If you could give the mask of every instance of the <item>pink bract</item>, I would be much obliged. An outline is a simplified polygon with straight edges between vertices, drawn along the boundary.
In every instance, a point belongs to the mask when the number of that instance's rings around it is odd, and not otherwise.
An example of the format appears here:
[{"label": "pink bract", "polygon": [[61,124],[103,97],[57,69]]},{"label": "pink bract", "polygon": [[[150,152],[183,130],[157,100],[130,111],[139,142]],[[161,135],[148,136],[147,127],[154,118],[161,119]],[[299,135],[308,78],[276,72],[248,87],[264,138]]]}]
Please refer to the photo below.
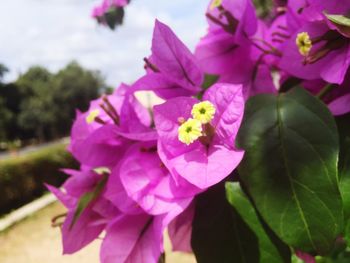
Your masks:
[{"label": "pink bract", "polygon": [[235,139],[242,120],[244,106],[244,102],[241,85],[225,84],[215,84],[204,95],[203,100],[209,100],[216,108],[215,118],[210,122],[215,129],[215,134],[209,146],[207,146],[198,141],[188,146],[178,140],[178,136],[179,118],[189,119],[192,107],[198,100],[191,98],[182,97],[169,100],[163,104],[154,107],[155,119],[156,127],[159,135],[158,146],[158,150],[160,157],[171,173],[179,175],[192,184],[202,189],[205,189],[219,182],[230,174],[236,167],[242,159],[244,152],[235,148]]}]

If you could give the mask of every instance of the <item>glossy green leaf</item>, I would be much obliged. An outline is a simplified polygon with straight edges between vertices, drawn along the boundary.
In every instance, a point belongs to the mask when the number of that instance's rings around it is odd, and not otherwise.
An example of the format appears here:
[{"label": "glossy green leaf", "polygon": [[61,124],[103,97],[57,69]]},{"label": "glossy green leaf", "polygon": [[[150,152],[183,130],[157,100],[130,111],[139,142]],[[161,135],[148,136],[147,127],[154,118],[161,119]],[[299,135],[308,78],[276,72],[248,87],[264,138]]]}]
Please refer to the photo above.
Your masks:
[{"label": "glossy green leaf", "polygon": [[197,263],[211,263],[215,262],[226,263],[252,263],[259,262],[259,254],[258,241],[253,232],[229,204],[226,199],[224,183],[221,183],[212,187],[196,198],[196,208],[192,228],[192,233],[191,242],[193,251],[196,257]]},{"label": "glossy green leaf", "polygon": [[348,246],[350,247],[350,221],[348,220],[347,219],[347,223],[345,227],[344,233],[344,237]]},{"label": "glossy green leaf", "polygon": [[334,14],[326,14],[325,12],[325,15],[328,19],[331,22],[337,27],[340,32],[346,36],[350,37],[350,18],[346,16],[342,15]]},{"label": "glossy green leaf", "polygon": [[336,116],[336,120],[339,133],[340,140],[339,170],[340,186],[344,204],[345,219],[350,219],[350,114],[341,116],[337,117]]},{"label": "glossy green leaf", "polygon": [[336,238],[342,230],[343,220],[342,200],[339,189],[337,171],[337,163],[339,150],[337,128],[333,117],[325,105],[319,100],[302,89],[296,88],[287,93],[276,96],[272,95],[260,95],[250,98],[246,105],[245,116],[237,138],[237,146],[245,150],[245,156],[239,167],[240,176],[242,181],[263,218],[275,233],[285,242],[295,248],[308,252],[325,253],[331,249]]},{"label": "glossy green leaf", "polygon": [[239,183],[226,183],[226,191],[227,199],[240,216],[255,234],[258,240],[259,254],[259,262],[274,263],[291,262],[291,255],[289,247],[280,241],[267,227],[268,226],[262,224],[257,214],[255,209],[242,190]]},{"label": "glossy green leaf", "polygon": [[344,217],[346,224],[344,232],[344,236],[347,242],[348,246],[350,246],[350,113],[342,116],[336,117],[336,120],[339,133],[340,141],[339,171],[340,184],[340,188],[343,200],[344,210]]},{"label": "glossy green leaf", "polygon": [[[344,206],[344,216],[346,220],[349,220],[350,218],[350,177],[346,176],[340,178],[340,188],[343,200]],[[350,160],[348,157],[348,161]]]},{"label": "glossy green leaf", "polygon": [[[223,182],[212,187],[204,193],[200,195],[196,198],[196,207],[194,219],[192,227],[192,248],[196,257],[197,263],[211,263],[215,262],[226,263],[262,263],[260,254],[259,241],[254,232],[235,209],[231,207],[226,198],[225,193],[225,186]],[[283,262],[281,261],[271,261],[274,262]]]},{"label": "glossy green leaf", "polygon": [[98,183],[93,191],[85,193],[85,194],[81,196],[78,202],[78,204],[74,214],[73,219],[69,227],[71,230],[81,215],[90,204],[94,201],[95,201],[102,191],[104,187],[107,182],[107,176],[104,176],[102,180]]}]

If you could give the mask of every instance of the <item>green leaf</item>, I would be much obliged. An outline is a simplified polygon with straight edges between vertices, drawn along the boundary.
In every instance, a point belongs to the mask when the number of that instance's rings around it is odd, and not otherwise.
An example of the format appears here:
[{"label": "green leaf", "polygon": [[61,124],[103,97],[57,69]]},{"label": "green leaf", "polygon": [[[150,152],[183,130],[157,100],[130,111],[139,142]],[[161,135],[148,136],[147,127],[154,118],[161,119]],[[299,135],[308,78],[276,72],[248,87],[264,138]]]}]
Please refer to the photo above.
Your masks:
[{"label": "green leaf", "polygon": [[[340,177],[340,188],[343,200],[344,208],[344,216],[346,220],[349,220],[350,218],[350,176],[349,176]],[[348,160],[349,162],[349,157]]]},{"label": "green leaf", "polygon": [[245,116],[237,138],[237,145],[246,151],[244,158],[239,167],[239,173],[242,181],[262,217],[276,234],[285,242],[291,246],[306,252],[327,253],[332,247],[335,239],[342,230],[343,220],[342,201],[338,185],[337,166],[339,148],[337,130],[333,116],[322,102],[302,89],[296,88],[287,93],[276,96],[272,95],[258,95],[249,99],[246,105]]},{"label": "green leaf", "polygon": [[303,260],[299,258],[294,254],[292,256],[292,263],[305,263],[304,260]]},{"label": "green leaf", "polygon": [[350,222],[348,219],[344,232],[344,237],[346,241],[348,246],[350,246]]},{"label": "green leaf", "polygon": [[349,263],[350,261],[350,253],[349,251],[345,251],[334,257],[326,257],[316,256],[315,259],[316,263]]},{"label": "green leaf", "polygon": [[223,182],[212,187],[204,193],[200,195],[196,198],[196,207],[194,219],[192,227],[192,247],[198,263],[211,263],[215,262],[226,263],[255,263],[262,262],[260,256],[259,242],[255,234],[236,211],[235,209],[231,207],[226,198],[225,191],[225,186]]},{"label": "green leaf", "polygon": [[196,200],[196,208],[192,228],[192,235],[191,240],[192,248],[198,263],[214,263],[212,262],[229,263],[233,262],[242,263],[252,263],[259,262],[259,256],[258,241],[253,232],[230,206],[226,200],[224,184],[221,183],[212,187],[204,193],[198,196]]},{"label": "green leaf", "polygon": [[270,229],[267,228],[267,226],[262,224],[257,214],[255,209],[242,190],[238,183],[234,183],[228,182],[226,185],[226,192],[227,198],[229,202],[248,226],[249,226],[256,236],[258,240],[259,252],[260,256],[258,262],[278,263],[283,262],[291,262],[291,255],[289,247],[283,243],[276,237],[272,234]]},{"label": "green leaf", "polygon": [[330,22],[336,26],[341,33],[348,37],[350,37],[350,18],[346,16],[342,15],[334,14],[329,14],[325,13],[325,15]]},{"label": "green leaf", "polygon": [[336,117],[336,121],[339,133],[340,148],[339,163],[340,190],[342,195],[343,200],[344,212],[344,217],[346,224],[345,230],[344,232],[344,236],[347,242],[348,246],[350,246],[350,113],[345,115]]},{"label": "green leaf", "polygon": [[340,187],[343,199],[344,205],[345,218],[350,220],[350,113],[342,116],[336,117],[336,121],[339,133],[340,148],[339,163],[339,169]]},{"label": "green leaf", "polygon": [[102,191],[104,187],[107,182],[107,176],[104,176],[100,182],[98,183],[93,191],[89,192],[86,193],[81,196],[78,202],[78,204],[74,214],[73,219],[69,227],[69,229],[72,229],[77,221],[81,215],[90,204],[94,201],[95,201]]},{"label": "green leaf", "polygon": [[209,74],[205,74],[204,79],[204,83],[203,81],[202,87],[204,90],[208,89],[210,87],[218,81],[219,77],[218,75]]}]

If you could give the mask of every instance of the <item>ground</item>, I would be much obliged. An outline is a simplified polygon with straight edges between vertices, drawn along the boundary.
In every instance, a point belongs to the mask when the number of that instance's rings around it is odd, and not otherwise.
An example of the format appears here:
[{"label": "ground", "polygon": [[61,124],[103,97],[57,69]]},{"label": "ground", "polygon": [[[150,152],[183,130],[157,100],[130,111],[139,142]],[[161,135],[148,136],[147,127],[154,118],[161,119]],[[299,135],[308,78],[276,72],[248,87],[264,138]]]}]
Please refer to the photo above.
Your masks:
[{"label": "ground", "polygon": [[[51,218],[56,215],[64,212],[64,208],[59,203],[54,203],[6,231],[0,234],[0,263],[41,263],[45,262],[56,263],[75,263],[79,262],[84,263],[98,263],[99,247],[101,241],[99,240],[90,245],[75,255],[69,256],[61,256],[61,242],[60,233],[58,228],[51,228],[50,223]],[[167,263],[196,263],[192,255],[176,253],[167,253],[166,260]],[[167,251],[169,251],[169,242],[166,242]]]}]

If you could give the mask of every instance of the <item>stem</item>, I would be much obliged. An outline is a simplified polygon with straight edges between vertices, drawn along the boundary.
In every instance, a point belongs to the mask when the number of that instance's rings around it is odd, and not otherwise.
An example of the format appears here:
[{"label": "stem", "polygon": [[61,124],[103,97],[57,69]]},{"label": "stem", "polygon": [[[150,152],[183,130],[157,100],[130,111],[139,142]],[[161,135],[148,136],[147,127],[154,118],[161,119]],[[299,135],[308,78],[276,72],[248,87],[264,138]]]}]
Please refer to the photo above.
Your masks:
[{"label": "stem", "polygon": [[321,99],[336,87],[336,85],[332,84],[328,84],[315,96],[320,99]]}]

